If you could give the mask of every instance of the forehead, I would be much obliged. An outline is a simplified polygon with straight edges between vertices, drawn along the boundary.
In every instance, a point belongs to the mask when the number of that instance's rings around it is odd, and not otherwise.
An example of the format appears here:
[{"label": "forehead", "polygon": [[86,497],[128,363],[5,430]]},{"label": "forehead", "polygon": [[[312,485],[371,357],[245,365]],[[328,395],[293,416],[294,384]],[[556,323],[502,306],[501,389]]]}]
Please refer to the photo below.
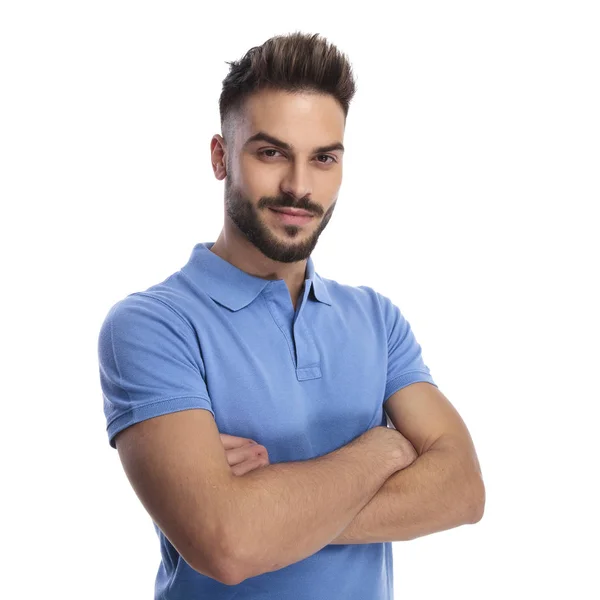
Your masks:
[{"label": "forehead", "polygon": [[344,112],[334,96],[307,92],[295,93],[281,91],[261,90],[248,98],[244,105],[242,116],[237,129],[239,142],[243,144],[247,138],[259,131],[264,131],[299,148],[309,148],[334,141],[342,141],[345,127]]}]

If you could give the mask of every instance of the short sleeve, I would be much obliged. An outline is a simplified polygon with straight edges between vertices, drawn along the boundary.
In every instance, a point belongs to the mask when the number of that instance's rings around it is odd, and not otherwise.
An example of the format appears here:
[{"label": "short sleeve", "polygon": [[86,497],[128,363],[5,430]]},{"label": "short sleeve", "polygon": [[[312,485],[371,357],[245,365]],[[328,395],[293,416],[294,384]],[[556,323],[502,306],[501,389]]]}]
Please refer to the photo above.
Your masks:
[{"label": "short sleeve", "polygon": [[398,307],[393,304],[390,299],[378,293],[379,300],[382,307],[388,339],[388,361],[385,394],[384,402],[394,393],[400,389],[415,382],[428,382],[437,387],[431,375],[430,370],[423,361],[421,348],[414,335],[409,322],[403,315]]},{"label": "short sleeve", "polygon": [[161,300],[140,292],[132,294],[116,303],[109,311],[101,327],[98,340],[98,349],[100,380],[103,397],[107,431],[110,445],[115,448],[114,436],[120,431],[138,422],[154,417],[183,410],[198,408],[209,410],[214,415],[205,380],[204,368],[196,335],[190,324],[177,312]]}]

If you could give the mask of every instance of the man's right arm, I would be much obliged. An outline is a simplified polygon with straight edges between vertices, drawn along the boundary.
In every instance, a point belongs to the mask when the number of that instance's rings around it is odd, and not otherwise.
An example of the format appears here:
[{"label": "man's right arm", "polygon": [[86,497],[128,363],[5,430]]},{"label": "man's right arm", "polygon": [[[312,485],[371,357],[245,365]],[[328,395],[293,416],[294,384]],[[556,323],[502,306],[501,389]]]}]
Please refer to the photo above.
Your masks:
[{"label": "man's right arm", "polygon": [[337,537],[372,498],[389,477],[406,466],[404,438],[397,431],[380,426],[369,430],[346,445],[326,455],[304,461],[271,464],[238,477],[231,471],[213,414],[206,410],[190,409],[170,413],[141,421],[122,430],[114,438],[126,474],[138,497],[153,520],[189,565],[199,572],[228,585],[233,585],[253,576],[280,569],[314,554]]},{"label": "man's right arm", "polygon": [[[188,564],[200,573],[224,583],[229,583],[291,564],[312,555],[338,536],[398,468],[393,455],[400,449],[391,442],[405,438],[384,427],[376,427],[330,454],[312,460],[270,465],[239,477],[234,474],[229,464],[212,411],[212,405],[203,376],[197,338],[191,326],[165,303],[145,294],[131,294],[111,309],[102,326],[98,342],[100,373],[108,431],[117,449],[125,472],[136,494],[154,522]],[[155,414],[132,424],[133,416]]]},{"label": "man's right arm", "polygon": [[300,462],[275,463],[233,479],[231,493],[227,502],[228,515],[226,521],[229,525],[227,544],[233,577],[236,582],[264,573],[280,569],[314,554],[335,539],[374,496],[389,477],[402,468],[402,449],[401,438],[396,431],[381,427],[374,427],[344,446],[324,456]]}]

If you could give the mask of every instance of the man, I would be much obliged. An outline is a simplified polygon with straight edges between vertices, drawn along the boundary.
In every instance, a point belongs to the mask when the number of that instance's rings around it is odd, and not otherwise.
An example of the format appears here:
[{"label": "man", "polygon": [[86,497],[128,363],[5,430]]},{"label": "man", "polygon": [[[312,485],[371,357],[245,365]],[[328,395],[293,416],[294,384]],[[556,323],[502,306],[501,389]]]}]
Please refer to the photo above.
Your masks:
[{"label": "man", "polygon": [[333,213],[341,184],[346,116],[356,88],[347,58],[320,37],[298,33],[270,39],[231,65],[220,99],[222,133],[211,140],[211,159],[215,177],[225,181],[225,222],[217,242],[196,244],[187,264],[163,282],[125,297],[110,309],[99,336],[100,373],[110,445],[116,448],[133,488],[153,520],[161,545],[161,562],[155,585],[157,599],[223,598],[341,600],[393,598],[392,543],[481,520],[485,493],[476,453],[464,422],[435,384],[407,320],[390,300],[367,286],[353,287],[319,277],[310,256]]}]

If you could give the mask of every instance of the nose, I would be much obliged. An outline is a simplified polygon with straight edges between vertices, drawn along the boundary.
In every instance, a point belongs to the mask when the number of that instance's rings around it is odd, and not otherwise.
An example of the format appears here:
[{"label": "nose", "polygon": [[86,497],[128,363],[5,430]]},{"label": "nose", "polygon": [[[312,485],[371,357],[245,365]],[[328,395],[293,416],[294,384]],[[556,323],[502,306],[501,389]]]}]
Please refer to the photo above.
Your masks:
[{"label": "nose", "polygon": [[281,183],[280,188],[283,194],[295,197],[297,199],[303,198],[310,195],[312,191],[312,185],[310,181],[310,175],[306,166],[302,165],[298,161],[296,164],[292,164],[287,171],[286,174]]}]

